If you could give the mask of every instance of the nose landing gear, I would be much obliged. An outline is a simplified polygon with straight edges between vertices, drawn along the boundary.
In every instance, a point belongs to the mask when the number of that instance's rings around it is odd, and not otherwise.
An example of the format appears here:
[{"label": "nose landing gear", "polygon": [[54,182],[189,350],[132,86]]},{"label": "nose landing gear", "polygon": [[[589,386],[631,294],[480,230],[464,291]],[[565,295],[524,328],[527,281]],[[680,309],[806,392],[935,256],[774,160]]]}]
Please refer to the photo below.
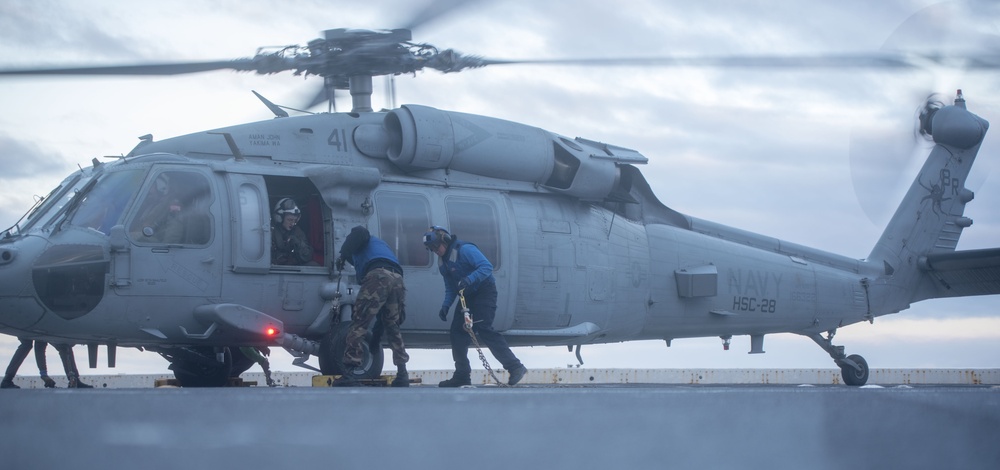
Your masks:
[{"label": "nose landing gear", "polygon": [[817,333],[810,334],[806,335],[815,342],[829,354],[834,360],[837,366],[841,368],[842,376],[846,385],[855,386],[861,386],[866,384],[869,376],[869,368],[867,363],[862,356],[854,354],[847,356],[844,352],[844,346],[836,346],[832,344],[832,339],[836,332],[836,328],[827,332],[827,336],[824,337]]},{"label": "nose landing gear", "polygon": [[362,345],[361,364],[353,370],[345,372],[343,362],[346,348],[347,337],[350,327],[350,321],[353,305],[342,305],[340,314],[344,316],[324,337],[320,343],[320,349],[317,354],[321,372],[325,375],[341,375],[349,372],[357,378],[365,379],[376,378],[381,374],[384,362],[384,352],[381,345],[380,319],[375,319],[375,328],[367,333]]}]

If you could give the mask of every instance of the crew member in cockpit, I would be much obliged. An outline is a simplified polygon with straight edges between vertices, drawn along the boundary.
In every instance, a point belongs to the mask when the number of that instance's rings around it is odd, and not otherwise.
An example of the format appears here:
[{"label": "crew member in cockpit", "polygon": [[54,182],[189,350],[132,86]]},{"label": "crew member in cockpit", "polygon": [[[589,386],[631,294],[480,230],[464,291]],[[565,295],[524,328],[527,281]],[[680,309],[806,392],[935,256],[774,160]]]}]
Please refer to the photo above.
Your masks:
[{"label": "crew member in cockpit", "polygon": [[141,241],[164,243],[179,243],[183,235],[183,227],[179,216],[181,209],[180,203],[171,189],[169,174],[163,173],[158,176],[149,190],[139,211],[139,215],[132,227],[132,236]]},{"label": "crew member in cockpit", "polygon": [[301,213],[294,200],[290,198],[283,198],[275,205],[273,213],[271,259],[273,265],[315,265],[313,259],[313,250],[301,228],[297,226]]}]

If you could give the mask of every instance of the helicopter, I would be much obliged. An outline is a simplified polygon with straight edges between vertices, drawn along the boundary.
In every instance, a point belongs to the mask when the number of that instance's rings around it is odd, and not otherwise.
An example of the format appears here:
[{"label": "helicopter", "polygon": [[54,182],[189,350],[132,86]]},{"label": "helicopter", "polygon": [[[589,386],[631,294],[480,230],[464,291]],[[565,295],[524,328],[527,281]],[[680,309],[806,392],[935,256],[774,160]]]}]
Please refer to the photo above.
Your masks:
[{"label": "helicopter", "polygon": [[[912,289],[896,280],[933,278],[931,267],[973,261],[990,266],[992,251],[929,258],[904,273],[902,260],[880,252],[863,263],[682,215],[659,202],[638,168],[649,160],[638,151],[584,138],[571,138],[505,120],[413,105],[375,112],[370,103],[372,75],[409,74],[424,66],[444,71],[505,64],[411,42],[408,30],[336,30],[304,47],[265,52],[244,61],[189,64],[190,68],[216,67],[272,73],[281,69],[324,77],[325,93],[347,87],[354,103],[351,112],[289,117],[265,99],[277,119],[155,141],[150,137],[115,163],[98,162],[70,176],[6,235],[7,268],[19,293],[3,295],[12,314],[4,333],[73,340],[90,346],[107,345],[111,362],[116,347],[140,347],[164,354],[184,384],[217,384],[231,368],[233,345],[284,346],[301,357],[318,356],[324,373],[336,373],[337,323],[349,316],[353,279],[330,272],[332,257],[350,226],[364,224],[398,251],[410,292],[433,293],[441,288],[432,259],[417,241],[429,225],[445,220],[455,233],[480,245],[495,265],[503,294],[496,325],[516,345],[579,345],[640,339],[750,336],[752,352],[761,352],[764,334],[793,331],[814,339],[844,371],[845,383],[863,385],[869,371],[861,356],[847,356],[831,342],[835,329],[906,308],[914,298],[888,299],[880,291]],[[273,204],[290,196],[305,210],[302,225],[312,238],[315,266],[273,266],[265,253]],[[138,212],[160,175],[191,192],[182,204],[191,235],[176,244],[143,239]],[[951,230],[964,229],[961,211],[969,196],[950,174],[913,184],[932,216],[952,215]],[[444,328],[432,314],[437,295],[411,295],[405,332],[409,347],[442,347]],[[957,132],[974,134],[979,121],[962,113],[958,102],[932,111],[947,127],[970,121]],[[366,368],[372,376],[381,370],[381,347],[370,345]],[[181,65],[161,64],[105,73],[160,73]],[[102,73],[84,69],[56,71],[48,68],[25,73]],[[59,249],[33,252],[43,239]],[[940,146],[969,145],[963,136]],[[148,312],[150,305],[170,305],[161,312]]]}]

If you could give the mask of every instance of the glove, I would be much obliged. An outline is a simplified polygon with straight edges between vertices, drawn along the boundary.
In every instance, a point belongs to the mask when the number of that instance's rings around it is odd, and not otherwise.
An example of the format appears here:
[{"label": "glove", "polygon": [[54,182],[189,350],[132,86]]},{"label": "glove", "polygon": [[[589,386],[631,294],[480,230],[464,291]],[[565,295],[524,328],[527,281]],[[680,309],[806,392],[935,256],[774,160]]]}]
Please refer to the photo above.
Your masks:
[{"label": "glove", "polygon": [[345,265],[345,260],[342,256],[336,260],[335,264],[336,270],[341,271],[344,269]]},{"label": "glove", "polygon": [[464,278],[460,280],[459,280],[457,284],[457,288],[460,292],[461,291],[469,287],[469,285],[468,281]]},{"label": "glove", "polygon": [[439,312],[439,318],[443,321],[447,321],[448,312],[448,308],[444,307],[443,306]]}]

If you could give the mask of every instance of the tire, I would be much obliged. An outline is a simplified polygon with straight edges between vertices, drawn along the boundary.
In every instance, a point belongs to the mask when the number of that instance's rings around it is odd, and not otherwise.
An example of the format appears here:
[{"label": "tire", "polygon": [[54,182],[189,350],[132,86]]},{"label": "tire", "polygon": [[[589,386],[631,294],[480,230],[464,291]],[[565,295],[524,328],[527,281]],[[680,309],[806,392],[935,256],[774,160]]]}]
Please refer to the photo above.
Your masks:
[{"label": "tire", "polygon": [[851,355],[846,358],[853,361],[860,366],[860,370],[856,370],[855,368],[848,366],[844,366],[841,368],[842,372],[842,376],[846,385],[853,386],[861,386],[865,385],[869,377],[869,368],[867,363],[863,357],[859,355]]},{"label": "tire", "polygon": [[174,375],[182,387],[196,388],[213,387],[223,387],[227,385],[232,369],[233,359],[229,348],[224,348],[224,362],[221,363],[215,360],[215,354],[213,348],[195,348],[192,354],[187,354],[184,359],[174,359],[169,368],[174,371]]},{"label": "tire", "polygon": [[341,353],[339,356],[336,354],[334,345],[336,341],[337,334],[341,325],[337,323],[330,331],[325,334],[320,343],[320,349],[317,353],[320,368],[322,375],[343,375],[343,348],[340,349]]},{"label": "tire", "polygon": [[[346,339],[350,325],[342,323],[329,332],[322,340],[320,346],[319,360],[321,372],[325,375],[341,375],[345,373],[343,366],[343,359],[346,348]],[[362,346],[362,363],[360,367],[349,372],[357,379],[377,378],[381,375],[384,359],[384,353],[381,347],[370,347],[370,333],[368,333]]]},{"label": "tire", "polygon": [[230,348],[232,359],[232,364],[230,374],[230,378],[237,378],[256,364],[256,362],[252,359],[243,354],[240,348]]}]

